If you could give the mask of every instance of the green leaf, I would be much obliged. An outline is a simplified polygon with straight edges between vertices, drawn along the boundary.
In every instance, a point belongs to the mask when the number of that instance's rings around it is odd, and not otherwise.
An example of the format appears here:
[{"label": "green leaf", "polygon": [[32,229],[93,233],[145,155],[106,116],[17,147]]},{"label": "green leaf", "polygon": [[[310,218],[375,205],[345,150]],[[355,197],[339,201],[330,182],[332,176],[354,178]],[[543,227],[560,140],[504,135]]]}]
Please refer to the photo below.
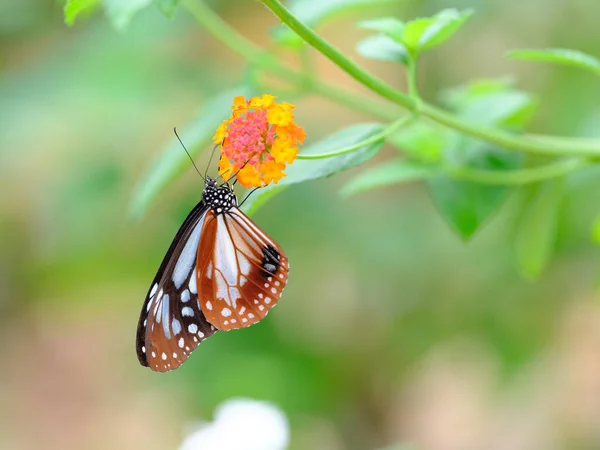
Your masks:
[{"label": "green leaf", "polygon": [[[178,175],[191,167],[190,161],[175,136],[171,140],[154,162],[135,191],[131,206],[131,212],[134,217],[140,217],[154,198]],[[180,134],[181,139],[186,145],[192,156],[196,155],[203,149],[211,144],[211,140],[218,125],[229,116],[233,98],[238,95],[250,96],[252,92],[247,88],[236,88],[222,93],[207,102],[198,116]]]},{"label": "green leaf", "polygon": [[530,279],[537,279],[547,264],[551,256],[556,239],[557,229],[558,209],[562,197],[563,189],[562,180],[551,180],[523,188],[525,200],[517,227],[515,246],[516,255],[518,266],[523,276]]},{"label": "green leaf", "polygon": [[[399,0],[329,0],[325,1],[321,0],[297,0],[288,2],[287,7],[298,19],[310,27],[314,28],[344,13],[352,11],[371,10],[374,6],[399,2]],[[291,47],[296,47],[301,45],[304,41],[286,26],[277,26],[272,33],[274,39],[279,43]]]},{"label": "green leaf", "polygon": [[101,0],[67,0],[64,7],[64,20],[67,25],[73,25],[76,18],[79,14],[83,12],[90,11],[99,5]]},{"label": "green leaf", "polygon": [[421,36],[418,43],[420,50],[425,50],[440,45],[452,37],[464,24],[473,14],[473,10],[468,10],[460,12],[455,9],[447,9],[440,12],[434,16],[435,21],[429,26],[425,30]]},{"label": "green leaf", "polygon": [[[446,174],[429,180],[430,193],[436,206],[453,229],[465,240],[470,239],[474,234],[504,202],[510,192],[509,188],[498,186],[486,186],[471,182],[457,180]],[[496,147],[461,136],[456,136],[454,145],[446,151],[445,157],[449,164],[455,164],[461,167],[485,170],[514,170],[520,166],[520,154],[508,152]]]},{"label": "green leaf", "polygon": [[475,124],[488,125],[501,125],[507,128],[521,130],[536,110],[538,102],[528,93],[514,89],[513,84],[505,79],[498,80],[476,80],[465,85],[445,91],[442,95],[443,101],[452,109],[456,111],[466,120]]},{"label": "green leaf", "polygon": [[377,60],[399,62],[407,65],[408,59],[408,53],[404,45],[397,42],[385,35],[376,35],[365,38],[357,44],[357,51],[363,56]]},{"label": "green leaf", "polygon": [[600,76],[600,60],[595,57],[577,50],[565,49],[556,49],[519,49],[508,52],[506,56],[509,58],[527,60],[531,60],[547,62],[578,67],[587,70]]},{"label": "green leaf", "polygon": [[153,0],[159,7],[164,14],[169,18],[173,18],[174,15],[179,5],[180,0]]},{"label": "green leaf", "polygon": [[376,19],[361,21],[358,25],[362,28],[378,31],[384,35],[388,36],[397,42],[402,43],[402,38],[405,26],[403,22],[393,17],[385,17]]},{"label": "green leaf", "polygon": [[411,159],[419,161],[423,163],[436,163],[441,160],[442,152],[447,142],[449,134],[445,129],[421,122],[416,122],[410,126],[388,137],[388,142],[400,150],[411,156]]},{"label": "green leaf", "polygon": [[[381,140],[364,146],[353,152],[327,158],[306,160],[298,159],[286,169],[287,176],[283,178],[275,185],[269,185],[259,190],[249,198],[242,208],[247,212],[254,212],[258,207],[266,202],[265,196],[272,197],[275,191],[279,192],[285,187],[289,185],[328,177],[338,172],[360,165],[374,156],[381,148],[384,142],[383,137]],[[341,130],[301,150],[302,155],[315,155],[329,153],[339,149],[355,145],[382,132],[385,127],[381,124],[375,123],[360,123]]]},{"label": "green leaf", "polygon": [[152,0],[104,0],[104,5],[106,14],[109,20],[115,29],[119,31],[123,31],[126,29],[134,15],[151,4]]},{"label": "green leaf", "polygon": [[[435,204],[452,228],[458,232],[463,239],[469,239],[505,201],[512,189],[501,186],[487,186],[465,181],[457,180],[448,175],[444,175],[429,181],[431,194]],[[530,97],[513,89],[506,83],[488,83],[484,85],[479,83],[461,87],[446,97],[451,99],[450,106],[460,117],[477,123],[483,126],[499,126],[520,130],[528,116],[522,113],[526,108],[530,110],[532,101]],[[518,169],[521,164],[520,154],[507,151],[483,142],[455,133],[445,134],[443,156],[446,165],[453,167],[500,171]]]},{"label": "green leaf", "polygon": [[435,16],[427,18],[419,18],[409,22],[406,24],[402,40],[411,53],[411,54],[416,55],[423,51],[439,45],[450,39],[471,16],[473,11],[469,10],[461,12],[455,9],[445,9],[436,14]]},{"label": "green leaf", "polygon": [[383,163],[383,164],[364,170],[341,189],[340,194],[345,197],[349,197],[363,192],[386,187],[401,183],[429,178],[439,173],[439,168],[430,165],[426,165],[405,159],[398,159]]},{"label": "green leaf", "polygon": [[600,245],[600,216],[598,217],[597,217],[593,225],[592,230],[592,238],[595,243]]}]

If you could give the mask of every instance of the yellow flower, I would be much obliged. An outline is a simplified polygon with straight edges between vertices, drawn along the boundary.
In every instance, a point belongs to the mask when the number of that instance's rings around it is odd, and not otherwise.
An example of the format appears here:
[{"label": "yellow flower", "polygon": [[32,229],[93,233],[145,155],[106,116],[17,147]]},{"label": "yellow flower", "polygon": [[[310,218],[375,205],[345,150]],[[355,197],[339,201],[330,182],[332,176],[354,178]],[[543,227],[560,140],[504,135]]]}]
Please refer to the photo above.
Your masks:
[{"label": "yellow flower", "polygon": [[225,182],[234,175],[237,170],[230,162],[229,159],[222,155],[218,163],[219,170],[218,175],[222,177]]},{"label": "yellow flower", "polygon": [[289,164],[293,163],[294,160],[299,149],[292,146],[295,145],[289,139],[285,138],[277,138],[273,143],[270,154],[272,155],[276,162],[281,163],[286,162]]},{"label": "yellow flower", "polygon": [[239,168],[243,168],[237,173],[237,180],[245,187],[258,187],[277,182],[285,175],[286,164],[292,164],[299,151],[298,147],[306,137],[303,128],[294,123],[293,109],[294,105],[284,102],[280,104],[275,101],[276,97],[269,94],[247,100],[241,95],[234,98],[231,117],[224,121],[216,130],[213,140],[221,148],[221,157],[219,163],[219,173],[225,181],[234,176]]},{"label": "yellow flower", "polygon": [[293,105],[287,103],[283,103],[280,105],[276,104],[271,106],[268,110],[267,114],[267,118],[268,122],[274,125],[286,127],[293,119],[292,108],[293,110]]},{"label": "yellow flower", "polygon": [[263,94],[260,98],[258,97],[253,97],[250,101],[250,107],[253,108],[268,108],[273,104],[274,100],[276,97],[272,95],[268,94]]},{"label": "yellow flower", "polygon": [[269,184],[272,182],[277,184],[280,179],[284,176],[283,170],[285,170],[285,165],[272,160],[263,162],[260,166],[260,172],[262,175],[262,179],[265,184]]},{"label": "yellow flower", "polygon": [[217,143],[222,143],[222,142],[225,138],[227,135],[227,128],[229,123],[228,122],[230,121],[225,121],[219,125],[213,137],[213,141]]}]

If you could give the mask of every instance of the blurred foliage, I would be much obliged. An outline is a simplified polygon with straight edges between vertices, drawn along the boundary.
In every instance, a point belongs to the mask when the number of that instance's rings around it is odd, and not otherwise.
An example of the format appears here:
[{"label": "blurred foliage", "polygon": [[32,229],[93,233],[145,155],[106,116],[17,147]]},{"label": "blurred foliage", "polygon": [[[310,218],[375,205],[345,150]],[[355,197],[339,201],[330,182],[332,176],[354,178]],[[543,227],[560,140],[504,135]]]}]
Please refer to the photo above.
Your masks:
[{"label": "blurred foliage", "polygon": [[[214,406],[236,395],[274,401],[284,409],[292,425],[292,449],[376,449],[408,441],[407,448],[594,449],[600,440],[599,372],[598,249],[600,172],[594,163],[544,182],[485,184],[467,179],[464,170],[494,170],[501,175],[562,162],[566,157],[521,154],[467,137],[423,117],[380,139],[378,133],[407,112],[376,100],[319,56],[309,64],[321,80],[370,100],[353,106],[329,96],[298,90],[293,77],[279,84],[208,35],[178,2],[147,2],[118,33],[104,3],[73,16],[74,26],[64,26],[64,3],[38,0],[9,0],[0,3],[0,240],[0,315],[4,362],[0,382],[0,448],[175,448],[185,428],[199,419],[210,420]],[[213,99],[235,87],[293,96],[298,122],[307,129],[313,154],[334,152],[373,137],[372,132],[350,139],[356,124],[371,124],[376,140],[351,154],[363,165],[347,164],[349,172],[309,182],[311,167],[332,175],[326,159],[297,161],[304,182],[281,189],[253,218],[286,249],[292,268],[288,289],[278,307],[259,325],[237,332],[216,334],[199,348],[181,369],[161,376],[139,367],[134,350],[135,327],[145,291],[174,233],[200,195],[203,184],[172,137],[175,125],[202,169],[210,158],[209,121],[222,119]],[[509,133],[549,133],[598,139],[598,77],[573,67],[529,63],[501,57],[511,49],[569,47],[600,56],[597,22],[600,4],[585,0],[483,1],[406,0],[356,3],[314,19],[320,33],[366,68],[400,89],[406,84],[403,66],[364,58],[353,49],[369,32],[352,24],[392,16],[405,23],[416,17],[433,17],[443,7],[476,11],[451,41],[420,56],[417,93],[470,122],[494,125]],[[275,45],[270,28],[284,29],[259,3],[228,0],[209,4],[229,25],[281,59],[300,66],[305,46],[298,44],[292,57]],[[332,145],[331,138],[340,132],[349,140]],[[131,220],[131,204],[138,205],[139,220]]]}]

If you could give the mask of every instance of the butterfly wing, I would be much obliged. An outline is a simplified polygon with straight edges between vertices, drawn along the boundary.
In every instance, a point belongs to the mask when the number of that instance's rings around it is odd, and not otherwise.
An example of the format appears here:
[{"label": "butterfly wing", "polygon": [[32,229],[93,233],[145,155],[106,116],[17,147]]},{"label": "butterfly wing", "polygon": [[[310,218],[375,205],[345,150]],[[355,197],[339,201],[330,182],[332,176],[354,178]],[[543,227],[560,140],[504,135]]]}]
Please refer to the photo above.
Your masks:
[{"label": "butterfly wing", "polygon": [[288,280],[289,265],[287,258],[278,244],[261,230],[237,207],[233,207],[227,212],[217,215],[211,211],[207,212],[198,249],[197,264],[197,274],[198,296],[202,311],[209,322],[221,331],[246,327],[260,321],[278,301]]},{"label": "butterfly wing", "polygon": [[179,367],[202,341],[213,334],[216,330],[207,321],[198,304],[196,277],[196,257],[201,233],[208,210],[207,206],[202,200],[188,216],[176,235],[152,283],[143,306],[138,324],[136,348],[139,361],[144,366],[149,366],[153,371],[165,372]]}]

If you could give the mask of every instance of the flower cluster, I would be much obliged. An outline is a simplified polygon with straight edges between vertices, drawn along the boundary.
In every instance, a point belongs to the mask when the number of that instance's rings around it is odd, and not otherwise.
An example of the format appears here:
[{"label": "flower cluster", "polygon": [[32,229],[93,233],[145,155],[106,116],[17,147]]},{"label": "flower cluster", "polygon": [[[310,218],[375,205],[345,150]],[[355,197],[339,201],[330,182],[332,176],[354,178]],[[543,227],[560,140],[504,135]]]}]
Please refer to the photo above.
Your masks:
[{"label": "flower cluster", "polygon": [[304,130],[293,122],[293,104],[275,102],[275,96],[265,94],[260,97],[255,97],[246,101],[242,95],[235,98],[231,117],[223,122],[218,128],[212,140],[221,147],[221,157],[219,163],[219,175],[227,180],[237,174],[237,178],[240,184],[246,187],[259,187],[278,182],[285,174],[286,164],[291,164],[295,159],[298,152],[298,147],[306,137]]}]

